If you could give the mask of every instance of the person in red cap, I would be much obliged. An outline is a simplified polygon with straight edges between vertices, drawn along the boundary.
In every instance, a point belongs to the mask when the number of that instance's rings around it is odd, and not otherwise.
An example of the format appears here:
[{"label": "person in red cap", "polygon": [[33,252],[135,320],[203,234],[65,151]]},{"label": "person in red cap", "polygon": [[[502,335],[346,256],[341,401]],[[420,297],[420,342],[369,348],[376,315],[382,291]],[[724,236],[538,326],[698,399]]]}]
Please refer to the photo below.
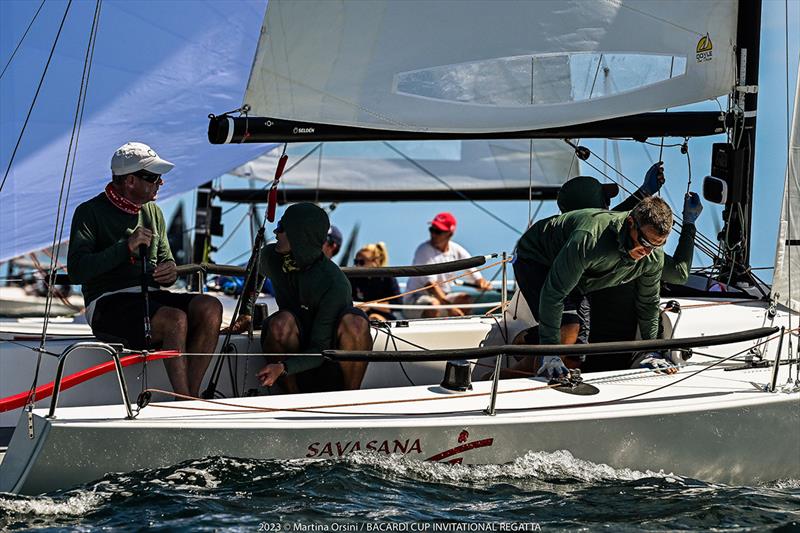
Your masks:
[{"label": "person in red cap", "polygon": [[[418,265],[449,262],[471,257],[470,253],[462,246],[452,240],[456,227],[456,219],[450,212],[443,212],[436,215],[430,223],[430,239],[419,245],[415,252],[413,264]],[[471,298],[465,292],[452,292],[453,282],[444,283],[453,274],[438,274],[409,278],[406,290],[410,292],[432,284],[429,288],[408,294],[404,299],[404,303],[411,305],[465,304],[471,302]],[[442,316],[441,309],[407,309],[402,312],[406,318],[429,318]],[[482,290],[490,290],[492,285],[477,272],[472,272],[472,277],[476,285]],[[446,311],[451,316],[463,316],[464,312],[458,308],[451,308]]]}]

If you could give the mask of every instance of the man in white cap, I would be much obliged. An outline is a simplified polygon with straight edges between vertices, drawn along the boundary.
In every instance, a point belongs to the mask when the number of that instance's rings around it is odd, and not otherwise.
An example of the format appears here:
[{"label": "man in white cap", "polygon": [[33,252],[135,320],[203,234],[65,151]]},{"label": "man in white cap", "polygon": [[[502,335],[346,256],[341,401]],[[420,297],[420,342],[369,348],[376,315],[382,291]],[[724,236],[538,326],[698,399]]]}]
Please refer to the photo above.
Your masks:
[{"label": "man in white cap", "polygon": [[152,347],[202,355],[165,359],[165,366],[175,393],[197,397],[206,370],[217,343],[223,308],[217,299],[206,295],[174,293],[161,289],[175,283],[177,270],[168,242],[163,213],[154,201],[163,182],[162,176],[175,166],[158,156],[147,144],[130,141],[116,150],[111,161],[112,179],[103,192],[78,206],[73,216],[69,243],[68,270],[72,282],[81,284],[86,306],[86,317],[95,335],[102,340],[121,341],[130,349],[146,349],[142,288],[142,260],[147,263],[149,308]]}]

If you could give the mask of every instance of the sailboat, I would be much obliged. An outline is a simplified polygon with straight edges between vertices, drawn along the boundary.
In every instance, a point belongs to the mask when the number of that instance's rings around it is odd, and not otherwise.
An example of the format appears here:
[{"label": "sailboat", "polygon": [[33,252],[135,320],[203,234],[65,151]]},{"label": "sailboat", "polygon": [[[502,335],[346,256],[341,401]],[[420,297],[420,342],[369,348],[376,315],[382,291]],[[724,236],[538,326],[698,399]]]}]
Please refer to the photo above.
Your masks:
[{"label": "sailboat", "polygon": [[[120,375],[121,404],[36,410],[21,418],[0,468],[0,491],[39,493],[93,480],[108,472],[160,467],[195,457],[222,455],[270,459],[333,458],[359,452],[403,455],[413,459],[468,464],[509,462],[531,451],[569,450],[577,457],[612,466],[664,471],[711,481],[746,483],[800,476],[800,394],[794,350],[798,317],[795,238],[800,112],[796,106],[774,285],[766,298],[757,295],[766,288],[749,274],[748,263],[753,165],[755,122],[760,2],[653,3],[631,0],[597,3],[306,2],[273,1],[269,4],[240,116],[213,116],[208,130],[212,143],[309,142],[379,139],[390,141],[482,139],[691,136],[733,131],[733,142],[719,158],[729,173],[708,181],[707,196],[726,204],[724,251],[714,272],[736,290],[671,292],[675,316],[662,315],[666,339],[551,347],[509,346],[505,329],[527,325],[523,301],[512,301],[499,317],[416,321],[388,326],[384,335],[412,342],[424,338],[427,350],[405,350],[403,345],[382,352],[326,352],[332,360],[371,360],[370,367],[407,361],[422,364],[489,357],[495,361],[495,380],[471,383],[457,378],[459,363],[451,366],[452,375],[426,384],[355,391],[148,404],[134,415]],[[553,353],[602,357],[605,352],[654,350],[695,350],[688,363],[672,376],[641,369],[584,374],[583,380],[557,385],[531,378],[497,380],[502,356]],[[631,76],[609,94],[580,90],[579,78],[600,70],[602,55]],[[653,113],[654,109],[677,106],[732,93],[730,112]]]}]

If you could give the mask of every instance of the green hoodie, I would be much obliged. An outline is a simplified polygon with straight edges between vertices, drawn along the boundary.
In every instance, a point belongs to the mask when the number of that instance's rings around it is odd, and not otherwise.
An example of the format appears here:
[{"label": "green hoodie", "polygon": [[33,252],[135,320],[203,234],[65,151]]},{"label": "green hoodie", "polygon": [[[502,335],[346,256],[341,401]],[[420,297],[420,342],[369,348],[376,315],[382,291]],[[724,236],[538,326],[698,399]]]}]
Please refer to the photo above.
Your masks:
[{"label": "green hoodie", "polygon": [[[259,273],[271,279],[279,309],[292,311],[300,321],[300,327],[308,344],[302,347],[303,352],[320,354],[324,350],[333,348],[337,320],[343,310],[352,306],[351,289],[350,283],[339,267],[322,253],[322,246],[330,226],[328,217],[324,210],[312,203],[301,203],[289,206],[280,221],[291,246],[291,253],[286,256],[275,251],[276,244],[266,244],[259,254]],[[317,357],[297,357],[286,359],[286,371],[291,374],[302,372],[320,366],[324,361],[321,355]],[[252,314],[248,308],[244,313]],[[262,286],[263,278],[257,286]]]},{"label": "green hoodie", "polygon": [[657,338],[659,310],[659,289],[664,260],[663,251],[660,247],[639,261],[633,261],[628,252],[632,247],[626,222],[629,212],[620,213],[599,209],[582,209],[538,221],[517,242],[517,257],[551,267],[539,298],[541,344],[558,344],[560,340],[560,328],[564,299],[575,288],[584,294],[634,281],[636,286],[635,305],[642,339]]}]

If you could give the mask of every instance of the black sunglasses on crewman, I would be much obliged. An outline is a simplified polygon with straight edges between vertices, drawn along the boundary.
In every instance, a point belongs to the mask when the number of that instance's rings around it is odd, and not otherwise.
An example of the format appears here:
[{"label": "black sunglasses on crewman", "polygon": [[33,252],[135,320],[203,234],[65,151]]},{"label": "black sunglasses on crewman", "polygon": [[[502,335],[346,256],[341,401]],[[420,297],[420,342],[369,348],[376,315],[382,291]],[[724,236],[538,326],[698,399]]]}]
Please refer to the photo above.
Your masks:
[{"label": "black sunglasses on crewman", "polygon": [[161,175],[148,172],[144,170],[140,170],[132,174],[139,178],[152,184],[158,183],[161,179]]},{"label": "black sunglasses on crewman", "polygon": [[659,245],[654,244],[645,238],[639,222],[634,219],[634,222],[637,233],[637,240],[639,244],[645,248],[652,250],[653,249],[658,248],[663,245],[663,243]]}]

